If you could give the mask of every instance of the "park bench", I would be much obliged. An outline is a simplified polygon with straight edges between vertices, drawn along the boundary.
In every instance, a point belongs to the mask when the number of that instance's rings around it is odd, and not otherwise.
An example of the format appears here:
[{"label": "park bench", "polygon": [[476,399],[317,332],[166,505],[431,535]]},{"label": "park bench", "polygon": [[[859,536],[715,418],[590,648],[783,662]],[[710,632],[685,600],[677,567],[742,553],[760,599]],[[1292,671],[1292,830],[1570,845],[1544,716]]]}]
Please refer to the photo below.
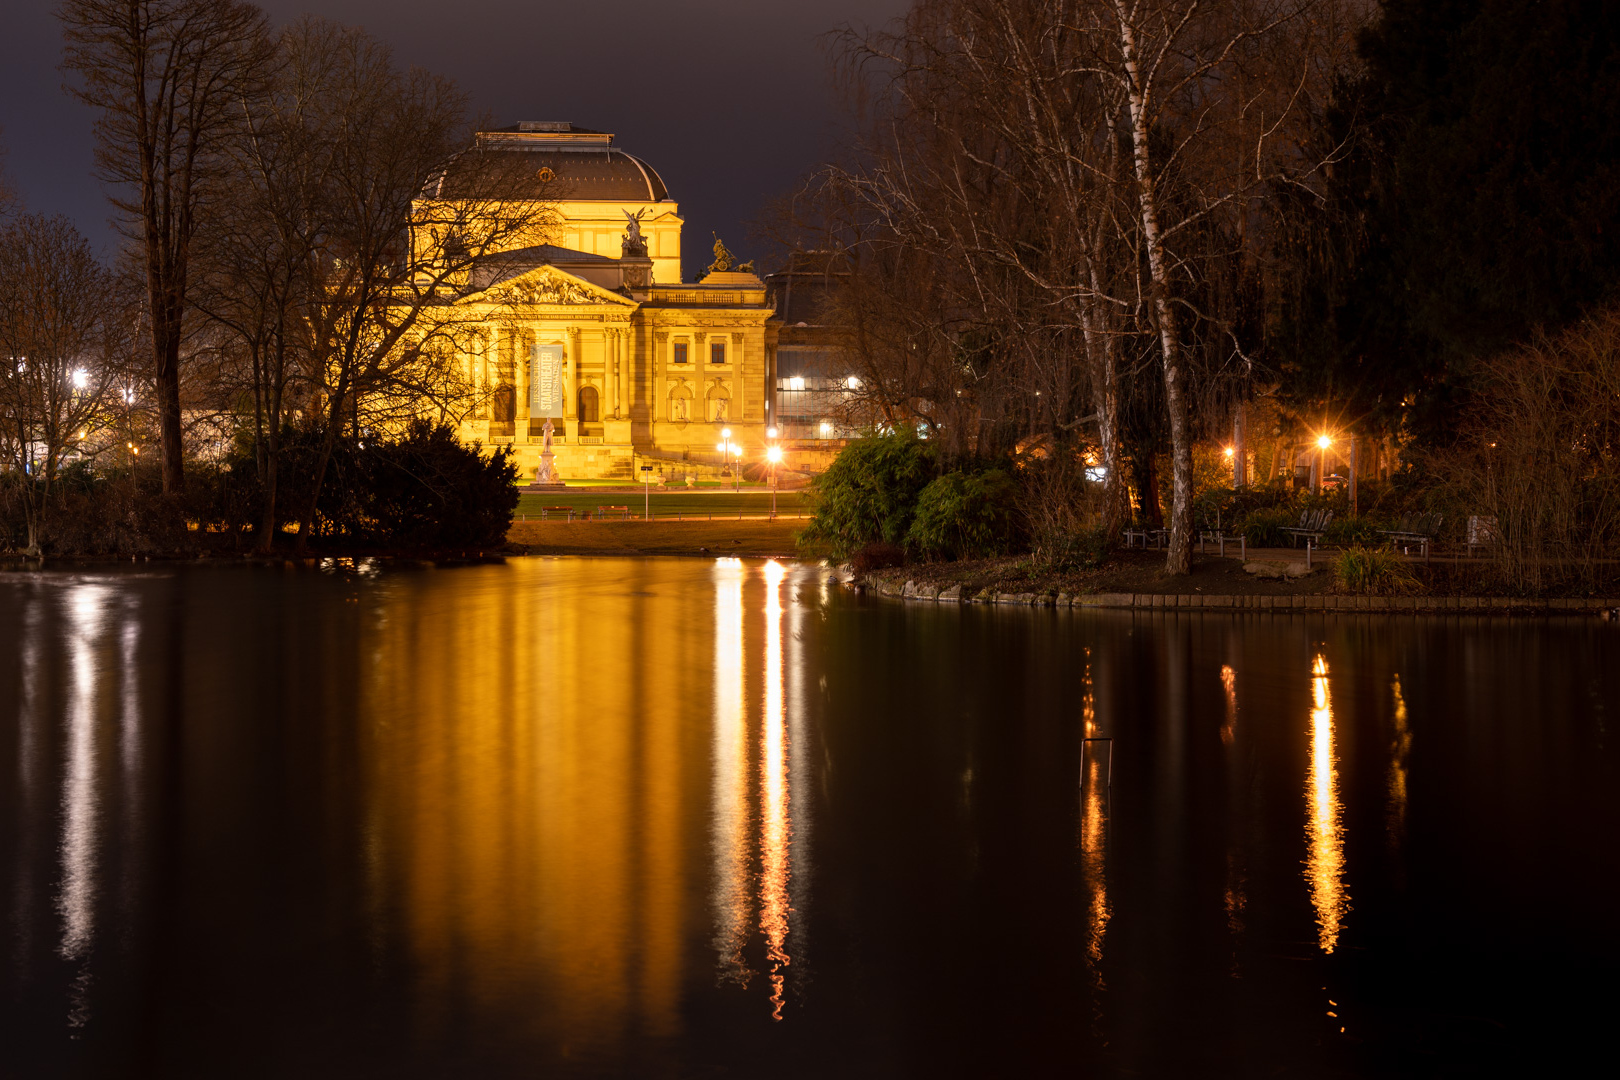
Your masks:
[{"label": "park bench", "polygon": [[1151,541],[1153,547],[1157,549],[1168,541],[1168,529],[1160,528],[1146,528],[1142,529],[1125,529],[1122,534],[1127,548],[1134,547],[1140,540],[1140,546],[1146,549]]},{"label": "park bench", "polygon": [[1442,514],[1428,514],[1404,515],[1393,529],[1380,529],[1380,534],[1388,538],[1400,547],[1403,553],[1410,553],[1411,546],[1418,546],[1423,557],[1427,562],[1430,545],[1438,534],[1444,519]]},{"label": "park bench", "polygon": [[554,515],[562,515],[565,520],[572,522],[575,512],[574,507],[564,506],[541,507],[541,516],[542,520],[548,519]]},{"label": "park bench", "polygon": [[1240,557],[1246,561],[1246,536],[1242,534],[1230,536],[1220,530],[1204,531],[1200,533],[1200,553],[1204,553],[1206,543],[1217,542],[1220,556],[1224,558],[1224,545],[1228,542],[1237,542],[1240,546]]},{"label": "park bench", "polygon": [[597,520],[604,520],[610,517],[626,520],[630,518],[630,510],[628,506],[596,506],[594,515]]},{"label": "park bench", "polygon": [[1297,546],[1300,537],[1305,537],[1309,543],[1319,541],[1334,517],[1332,510],[1319,509],[1303,511],[1296,527],[1285,527],[1281,531],[1291,535],[1293,546]]}]

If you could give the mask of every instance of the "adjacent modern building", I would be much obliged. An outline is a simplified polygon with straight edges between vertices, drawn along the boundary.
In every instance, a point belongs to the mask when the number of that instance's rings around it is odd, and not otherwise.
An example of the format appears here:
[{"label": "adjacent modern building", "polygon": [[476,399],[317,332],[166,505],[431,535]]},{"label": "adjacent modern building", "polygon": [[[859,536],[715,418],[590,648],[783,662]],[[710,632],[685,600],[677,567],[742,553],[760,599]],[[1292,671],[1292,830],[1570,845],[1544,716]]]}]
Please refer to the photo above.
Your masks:
[{"label": "adjacent modern building", "polygon": [[793,253],[785,268],[766,277],[767,296],[781,323],[776,356],[776,380],[777,422],[784,438],[796,444],[829,443],[835,448],[858,433],[851,407],[860,384],[830,323],[828,306],[842,277],[848,274],[833,255],[814,251]]}]

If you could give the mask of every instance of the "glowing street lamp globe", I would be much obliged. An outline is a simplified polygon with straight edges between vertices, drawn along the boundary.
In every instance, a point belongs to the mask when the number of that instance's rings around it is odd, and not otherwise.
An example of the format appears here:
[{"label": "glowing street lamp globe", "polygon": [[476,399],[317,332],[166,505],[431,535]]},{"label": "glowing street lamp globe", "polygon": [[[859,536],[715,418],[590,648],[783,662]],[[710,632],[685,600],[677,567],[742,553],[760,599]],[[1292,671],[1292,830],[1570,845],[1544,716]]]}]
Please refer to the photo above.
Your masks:
[{"label": "glowing street lamp globe", "polygon": [[772,446],[767,452],[767,459],[773,464],[779,463],[782,459],[783,454],[780,447]]},{"label": "glowing street lamp globe", "polygon": [[1328,435],[1324,434],[1317,439],[1317,444],[1320,448],[1325,449],[1331,445],[1331,439]]}]

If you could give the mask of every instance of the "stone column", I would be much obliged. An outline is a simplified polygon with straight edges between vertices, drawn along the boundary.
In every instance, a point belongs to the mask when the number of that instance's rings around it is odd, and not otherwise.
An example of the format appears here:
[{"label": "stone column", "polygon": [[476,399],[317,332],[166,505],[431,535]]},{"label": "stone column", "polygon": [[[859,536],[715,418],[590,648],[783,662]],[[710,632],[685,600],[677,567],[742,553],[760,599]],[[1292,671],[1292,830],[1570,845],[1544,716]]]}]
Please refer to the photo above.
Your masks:
[{"label": "stone column", "polygon": [[530,414],[529,408],[530,398],[529,390],[532,360],[532,351],[535,339],[535,331],[531,329],[515,330],[514,392],[516,396],[516,405],[515,416],[524,436],[528,434],[526,429]]},{"label": "stone column", "polygon": [[580,375],[580,333],[578,327],[570,326],[566,333],[567,351],[563,383],[564,391],[564,418],[577,420],[575,393]]}]

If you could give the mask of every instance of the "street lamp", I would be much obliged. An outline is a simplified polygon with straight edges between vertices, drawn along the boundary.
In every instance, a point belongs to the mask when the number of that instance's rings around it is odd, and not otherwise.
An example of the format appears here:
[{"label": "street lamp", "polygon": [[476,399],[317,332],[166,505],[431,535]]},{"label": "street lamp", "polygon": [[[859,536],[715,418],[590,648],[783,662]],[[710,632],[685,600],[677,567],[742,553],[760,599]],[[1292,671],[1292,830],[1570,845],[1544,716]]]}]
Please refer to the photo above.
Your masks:
[{"label": "street lamp", "polygon": [[738,489],[737,471],[733,457],[731,440],[733,431],[727,426],[721,432],[723,443],[718,447],[721,451],[728,469],[730,469],[734,484],[734,491]]},{"label": "street lamp", "polygon": [[1326,450],[1331,445],[1332,439],[1324,432],[1318,437],[1317,442],[1319,449],[1319,460],[1317,494],[1321,491],[1326,479]]}]

